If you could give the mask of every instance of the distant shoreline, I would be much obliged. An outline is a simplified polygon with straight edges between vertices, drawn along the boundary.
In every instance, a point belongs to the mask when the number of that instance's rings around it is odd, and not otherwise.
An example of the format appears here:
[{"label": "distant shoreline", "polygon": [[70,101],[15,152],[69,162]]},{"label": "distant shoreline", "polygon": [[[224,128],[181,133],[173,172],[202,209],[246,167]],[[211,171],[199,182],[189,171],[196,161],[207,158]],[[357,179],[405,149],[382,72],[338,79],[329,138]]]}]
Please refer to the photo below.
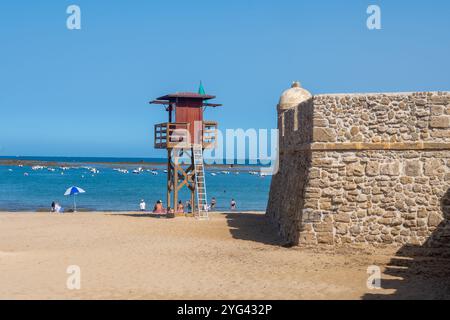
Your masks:
[{"label": "distant shoreline", "polygon": [[[118,161],[114,162],[110,161],[65,161],[43,160],[36,160],[14,159],[6,158],[8,159],[0,159],[0,166],[35,166],[58,167],[62,166],[71,168],[72,167],[77,167],[84,164],[89,165],[99,165],[111,167],[123,165],[130,166],[139,166],[144,168],[153,167],[162,167],[166,165],[163,158],[161,162],[155,161],[150,161],[146,162],[145,160],[139,161]],[[254,169],[261,168],[261,165],[241,164],[206,164],[205,166],[210,168],[249,169]]]}]

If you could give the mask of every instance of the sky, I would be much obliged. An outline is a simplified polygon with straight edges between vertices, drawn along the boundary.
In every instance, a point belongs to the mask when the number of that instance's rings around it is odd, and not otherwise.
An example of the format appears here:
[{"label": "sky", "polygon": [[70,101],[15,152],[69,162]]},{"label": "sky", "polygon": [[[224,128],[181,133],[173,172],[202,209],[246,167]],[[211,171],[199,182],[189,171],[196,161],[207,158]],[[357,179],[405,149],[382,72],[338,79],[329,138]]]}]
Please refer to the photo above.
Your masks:
[{"label": "sky", "polygon": [[[313,94],[329,93],[421,91],[450,91],[450,2],[445,0],[415,1],[374,1],[350,0],[344,1],[318,0],[312,1],[174,0],[170,1],[58,0],[39,1],[5,0],[0,3],[0,156],[66,156],[163,157],[164,152],[153,149],[153,125],[167,120],[162,107],[149,105],[149,101],[164,94],[179,91],[197,91],[201,79],[207,93],[217,96],[216,102],[223,103],[223,107],[207,111],[205,119],[218,121],[221,129],[268,129],[276,127],[276,105],[280,95],[296,79]],[[81,30],[69,30],[66,25],[68,5],[77,4],[81,10]],[[369,30],[366,25],[368,6],[374,4],[381,8],[381,30]]]}]

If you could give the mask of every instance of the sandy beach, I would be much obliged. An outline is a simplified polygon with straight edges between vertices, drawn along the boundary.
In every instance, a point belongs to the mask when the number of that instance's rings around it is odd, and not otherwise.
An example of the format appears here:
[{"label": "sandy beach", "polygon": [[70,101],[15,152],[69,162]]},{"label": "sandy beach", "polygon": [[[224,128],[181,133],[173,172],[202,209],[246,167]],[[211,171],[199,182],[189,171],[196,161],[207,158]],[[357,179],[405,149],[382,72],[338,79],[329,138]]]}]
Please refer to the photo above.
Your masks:
[{"label": "sandy beach", "polygon": [[[441,257],[399,255],[396,249],[364,249],[347,248],[323,250],[303,248],[284,248],[278,239],[275,230],[268,224],[264,215],[256,213],[212,214],[211,221],[197,221],[191,218],[159,219],[136,213],[85,213],[58,215],[43,213],[0,213],[0,299],[399,299],[410,298],[441,299],[450,297],[448,264],[450,259]],[[366,283],[368,277],[367,268],[370,264],[380,266],[382,273],[382,290],[368,290]],[[69,290],[66,284],[68,277],[67,268],[72,265],[79,266],[81,271],[81,290]]]}]

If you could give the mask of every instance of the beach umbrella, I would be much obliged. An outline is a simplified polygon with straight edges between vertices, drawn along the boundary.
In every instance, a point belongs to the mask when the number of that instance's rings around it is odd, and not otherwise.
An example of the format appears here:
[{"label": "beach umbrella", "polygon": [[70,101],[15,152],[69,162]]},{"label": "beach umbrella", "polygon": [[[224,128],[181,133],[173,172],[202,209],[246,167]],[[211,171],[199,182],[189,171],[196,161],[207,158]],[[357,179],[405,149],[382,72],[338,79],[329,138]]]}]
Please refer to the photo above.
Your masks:
[{"label": "beach umbrella", "polygon": [[78,194],[85,193],[85,190],[82,189],[78,187],[74,186],[68,188],[64,194],[66,196],[73,196],[73,211],[76,212],[76,195]]}]

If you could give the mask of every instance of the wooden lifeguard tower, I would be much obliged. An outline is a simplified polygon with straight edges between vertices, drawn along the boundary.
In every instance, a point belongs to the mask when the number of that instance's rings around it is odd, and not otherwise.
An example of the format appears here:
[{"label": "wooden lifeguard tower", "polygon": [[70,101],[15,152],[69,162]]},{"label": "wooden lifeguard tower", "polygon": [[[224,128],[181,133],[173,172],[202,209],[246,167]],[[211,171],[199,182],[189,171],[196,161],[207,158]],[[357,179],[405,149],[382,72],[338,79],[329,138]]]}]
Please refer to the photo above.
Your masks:
[{"label": "wooden lifeguard tower", "polygon": [[[208,219],[207,199],[203,154],[204,149],[212,149],[216,147],[218,122],[203,120],[204,110],[208,107],[217,107],[222,105],[206,102],[216,97],[205,93],[201,85],[198,93],[186,92],[178,92],[160,97],[150,102],[150,104],[163,105],[168,113],[168,122],[154,125],[154,148],[159,149],[166,149],[168,154],[167,171],[167,206],[176,209],[179,197],[177,192],[185,186],[191,191],[191,203],[192,211],[198,219]],[[184,159],[189,158],[191,163],[180,163],[180,159],[184,154]]]}]

